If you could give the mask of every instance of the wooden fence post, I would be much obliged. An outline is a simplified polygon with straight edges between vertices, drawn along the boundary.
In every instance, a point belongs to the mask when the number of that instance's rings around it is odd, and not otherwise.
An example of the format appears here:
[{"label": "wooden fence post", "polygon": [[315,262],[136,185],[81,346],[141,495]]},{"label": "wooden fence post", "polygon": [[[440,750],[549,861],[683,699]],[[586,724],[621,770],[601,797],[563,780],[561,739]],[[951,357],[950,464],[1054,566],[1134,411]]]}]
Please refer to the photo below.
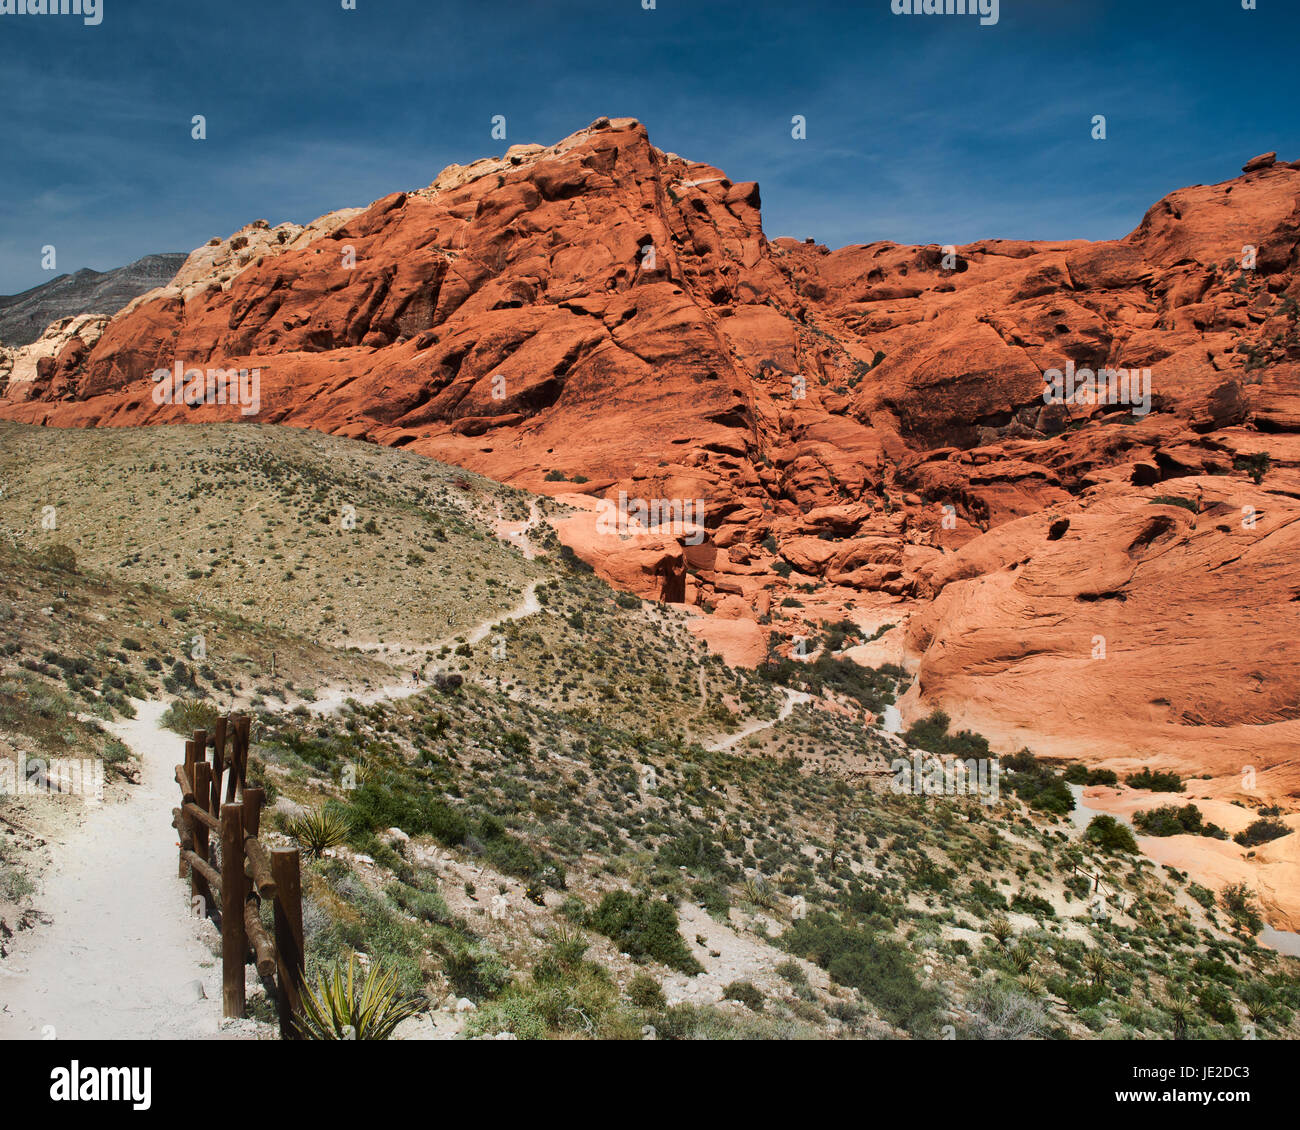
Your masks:
[{"label": "wooden fence post", "polygon": [[178,865],[178,878],[185,879],[189,873],[186,853],[194,848],[193,840],[192,822],[184,809],[185,804],[192,798],[186,793],[187,785],[192,789],[191,743],[185,742],[185,764],[177,767],[176,779],[181,791],[181,807],[176,810],[175,826],[177,830],[180,843]]},{"label": "wooden fence post", "polygon": [[246,715],[233,715],[230,720],[230,731],[232,738],[232,747],[226,791],[226,800],[229,804],[234,801],[237,788],[241,788],[246,782],[246,769],[250,721]]},{"label": "wooden fence post", "polygon": [[[196,868],[190,867],[192,908],[194,898],[202,898],[202,914],[205,918],[213,908],[213,892],[208,881]],[[196,761],[191,767],[196,800],[199,807],[204,807],[210,783],[209,777],[211,768],[206,761]],[[201,821],[195,819],[192,824],[193,851],[206,862],[210,860],[208,827]]]},{"label": "wooden fence post", "polygon": [[246,837],[258,837],[260,825],[260,812],[265,803],[265,790],[260,787],[251,786],[244,789],[242,802],[244,811],[244,832]]},{"label": "wooden fence post", "polygon": [[223,995],[223,1016],[243,1018],[246,1012],[245,989],[245,964],[247,941],[244,914],[247,886],[244,871],[244,847],[242,807],[233,803],[222,806],[220,817],[222,854],[221,872]]},{"label": "wooden fence post", "polygon": [[193,850],[193,836],[188,815],[184,811],[184,798],[181,807],[174,810],[174,826],[178,833],[179,846],[178,861],[178,878],[184,880],[189,873],[186,852]]},{"label": "wooden fence post", "polygon": [[274,927],[279,995],[278,1006],[281,1038],[294,1040],[298,1035],[291,1018],[301,1011],[302,989],[305,964],[302,917],[300,863],[298,850],[293,848],[275,848],[271,854],[272,873],[276,884],[274,904]]},{"label": "wooden fence post", "polygon": [[225,763],[225,750],[227,723],[227,719],[223,716],[217,719],[214,725],[213,736],[213,777],[211,794],[210,809],[213,813],[219,812],[221,800],[222,780]]},{"label": "wooden fence post", "polygon": [[240,714],[239,719],[240,743],[241,753],[239,767],[239,781],[241,790],[247,787],[247,775],[250,741],[251,719],[248,715]]}]

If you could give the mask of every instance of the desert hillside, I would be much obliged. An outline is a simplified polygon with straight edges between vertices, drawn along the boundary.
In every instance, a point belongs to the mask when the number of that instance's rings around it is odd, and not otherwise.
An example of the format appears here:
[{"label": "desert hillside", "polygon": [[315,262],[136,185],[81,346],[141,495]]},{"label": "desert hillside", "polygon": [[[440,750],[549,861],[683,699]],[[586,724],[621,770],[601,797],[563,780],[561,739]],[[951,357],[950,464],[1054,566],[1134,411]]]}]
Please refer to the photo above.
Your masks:
[{"label": "desert hillside", "polygon": [[[910,678],[899,665],[855,663],[874,645],[851,621],[818,622],[805,659],[770,652],[755,670],[727,666],[694,636],[700,612],[614,590],[555,536],[571,509],[422,456],[292,428],[238,425],[83,431],[1,424],[0,751],[5,756],[78,752],[108,764],[108,810],[139,803],[131,752],[112,736],[139,713],[185,733],[231,707],[254,715],[252,779],[267,791],[263,839],[302,847],[309,975],[354,952],[395,972],[401,992],[422,1005],[399,1034],[407,1038],[1044,1037],[1295,1036],[1295,963],[1257,943],[1263,921],[1295,927],[1295,815],[1203,798],[1194,780],[1119,781],[1081,763],[1004,757],[996,790],[927,796],[896,788],[900,761],[989,757],[987,741],[935,714],[895,735],[880,722]],[[73,797],[0,800],[0,948],[20,970],[51,924],[41,905],[71,826],[98,819]],[[1199,808],[1213,834],[1151,824],[1136,843],[1099,830],[1075,799],[1135,822],[1173,802]],[[244,1035],[268,1035],[275,1010],[253,980]],[[1205,843],[1220,868],[1205,877],[1175,861]],[[1285,833],[1249,847],[1230,837],[1261,822]],[[0,1031],[24,1035],[24,1013],[4,1012]],[[7,999],[27,999],[20,972]],[[174,869],[167,829],[154,830]]]}]

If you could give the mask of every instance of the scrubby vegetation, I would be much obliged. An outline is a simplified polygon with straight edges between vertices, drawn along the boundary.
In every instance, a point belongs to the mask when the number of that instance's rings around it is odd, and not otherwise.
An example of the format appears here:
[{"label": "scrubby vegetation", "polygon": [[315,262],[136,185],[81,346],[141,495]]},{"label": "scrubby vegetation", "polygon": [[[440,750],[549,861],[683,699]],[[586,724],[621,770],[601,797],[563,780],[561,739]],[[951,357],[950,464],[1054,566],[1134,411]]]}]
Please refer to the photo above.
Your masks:
[{"label": "scrubby vegetation", "polygon": [[[1004,788],[996,805],[968,796],[896,795],[889,763],[912,750],[947,758],[993,758],[988,741],[936,711],[895,738],[868,724],[907,684],[901,668],[868,669],[837,653],[862,637],[847,620],[824,625],[816,656],[801,662],[774,649],[756,672],[729,668],[703,650],[674,608],[613,592],[543,529],[534,536],[548,555],[530,562],[486,531],[498,516],[523,521],[531,501],[517,492],[403,453],[250,427],[234,439],[217,429],[204,455],[187,450],[168,428],[149,432],[157,451],[124,437],[123,468],[101,506],[160,477],[183,495],[190,526],[168,509],[134,533],[64,535],[79,558],[75,576],[39,568],[28,546],[0,543],[0,619],[10,605],[0,733],[16,727],[53,747],[79,714],[121,717],[131,698],[175,697],[168,721],[186,733],[235,703],[253,715],[252,778],[268,791],[262,837],[302,848],[309,981],[344,1002],[333,977],[354,961],[385,978],[383,997],[436,1015],[440,1031],[475,1037],[667,1039],[936,1036],[949,1025],[960,1038],[1237,1038],[1248,1021],[1265,1037],[1300,1035],[1295,964],[1254,944],[1261,914],[1247,889],[1214,893],[1141,858],[1129,830],[1108,816],[1077,829],[1069,784],[1116,784],[1106,771],[1047,763],[1026,750],[999,759]],[[214,476],[223,476],[266,505],[237,553]],[[316,708],[327,684],[367,685],[402,684],[410,697]],[[531,585],[540,610],[470,638],[470,628],[517,607]],[[407,610],[375,623],[376,640],[354,641],[365,603]],[[1176,775],[1145,773],[1128,783],[1179,791]],[[337,529],[344,504],[358,510],[355,531]],[[163,550],[149,543],[171,527],[185,535]],[[32,608],[57,608],[37,632]],[[78,734],[112,748],[88,722]],[[0,899],[9,880],[0,854]]]}]

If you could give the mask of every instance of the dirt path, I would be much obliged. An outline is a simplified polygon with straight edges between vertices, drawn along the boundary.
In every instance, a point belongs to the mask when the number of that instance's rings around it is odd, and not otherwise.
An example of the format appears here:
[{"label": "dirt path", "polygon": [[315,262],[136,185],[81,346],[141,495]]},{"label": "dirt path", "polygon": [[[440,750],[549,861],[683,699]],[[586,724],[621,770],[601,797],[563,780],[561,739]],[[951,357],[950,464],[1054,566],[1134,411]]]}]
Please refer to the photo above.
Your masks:
[{"label": "dirt path", "polygon": [[715,753],[733,748],[740,742],[753,735],[776,725],[790,716],[796,705],[813,701],[810,694],[783,688],[786,699],[776,719],[749,723],[736,733],[711,744],[707,748]]},{"label": "dirt path", "polygon": [[[371,705],[382,700],[394,700],[412,696],[427,690],[430,684],[426,681],[417,682],[412,678],[359,693],[346,687],[336,688],[320,693],[314,701],[306,704],[313,714],[326,714],[339,710],[349,699],[363,705]],[[454,636],[438,642],[427,650],[430,654],[462,637],[472,646],[488,636],[494,628],[508,621],[524,618],[540,611],[541,606],[535,593],[539,582],[534,581],[526,587],[522,601],[511,610],[481,622],[467,633],[459,632]]]},{"label": "dirt path", "polygon": [[[199,934],[212,927],[189,915],[189,884],[177,878],[177,851],[170,823],[176,796],[172,773],[181,756],[181,738],[157,725],[166,703],[137,703],[138,717],[108,727],[141,758],[141,782],[124,801],[95,807],[62,847],[35,902],[53,921],[24,934],[0,969],[0,1038],[90,1038],[97,1039],[214,1038],[220,1031],[220,969]],[[207,999],[197,999],[196,982],[201,984]]]},{"label": "dirt path", "polygon": [[508,522],[502,518],[500,503],[497,503],[494,526],[499,536],[503,537],[521,551],[526,559],[533,560],[543,552],[534,545],[529,536],[534,527],[542,520],[537,499],[530,501],[530,514],[527,522]]}]

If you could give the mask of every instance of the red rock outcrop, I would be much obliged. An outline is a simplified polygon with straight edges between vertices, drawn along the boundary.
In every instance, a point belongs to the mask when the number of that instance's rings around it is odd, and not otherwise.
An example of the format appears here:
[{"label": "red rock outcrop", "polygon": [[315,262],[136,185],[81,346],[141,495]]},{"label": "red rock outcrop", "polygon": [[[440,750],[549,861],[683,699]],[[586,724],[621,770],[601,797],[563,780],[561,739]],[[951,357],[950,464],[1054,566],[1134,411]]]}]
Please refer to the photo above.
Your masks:
[{"label": "red rock outcrop", "polygon": [[[758,186],[654,148],[639,122],[603,119],[553,146],[516,146],[502,157],[446,169],[431,185],[299,228],[255,225],[194,254],[176,284],[138,300],[92,341],[70,340],[0,401],[0,415],[41,424],[95,426],[238,418],[238,407],[155,403],[152,371],[171,367],[260,369],[260,411],[253,417],[409,448],[540,492],[588,494],[594,505],[565,526],[565,539],[608,578],[645,596],[689,602],[743,627],[718,632],[754,661],[769,631],[802,631],[821,609],[896,606],[919,678],[904,704],[910,714],[938,705],[1006,745],[1155,760],[1230,776],[1249,762],[1275,797],[1300,791],[1300,764],[1289,752],[1300,725],[1300,566],[1295,565],[1300,470],[1300,170],[1265,154],[1227,183],[1178,190],[1156,203],[1127,238],[1099,243],[986,240],[960,247],[873,244],[836,249],[763,235]],[[1044,403],[1045,372],[1134,370],[1141,403]],[[654,524],[621,531],[598,527],[594,506],[622,496],[632,505],[700,506],[698,539]]]}]

